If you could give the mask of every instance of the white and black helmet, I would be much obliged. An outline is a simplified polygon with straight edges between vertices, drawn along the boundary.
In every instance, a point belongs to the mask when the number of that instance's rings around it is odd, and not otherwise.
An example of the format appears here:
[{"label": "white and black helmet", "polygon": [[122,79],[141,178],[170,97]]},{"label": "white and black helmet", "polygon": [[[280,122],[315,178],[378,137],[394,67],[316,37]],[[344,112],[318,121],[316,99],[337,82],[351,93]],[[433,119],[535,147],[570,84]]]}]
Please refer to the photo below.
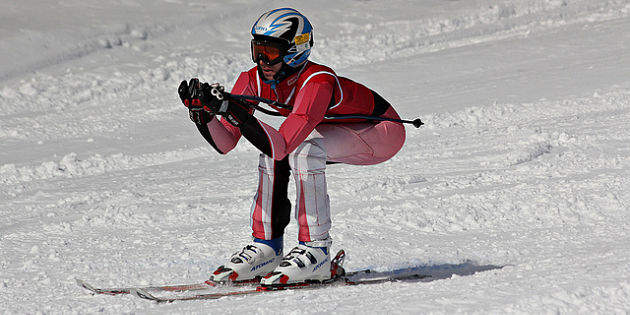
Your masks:
[{"label": "white and black helmet", "polygon": [[[312,26],[306,17],[296,10],[291,8],[280,8],[264,13],[254,24],[251,31],[253,37],[252,44],[252,58],[254,62],[258,62],[261,58],[265,62],[270,64],[282,61],[287,65],[291,67],[297,67],[303,64],[309,57],[313,43],[313,37]],[[271,58],[265,54],[266,50],[259,50],[253,49],[259,45],[270,45],[278,48],[281,59],[277,58]]]}]

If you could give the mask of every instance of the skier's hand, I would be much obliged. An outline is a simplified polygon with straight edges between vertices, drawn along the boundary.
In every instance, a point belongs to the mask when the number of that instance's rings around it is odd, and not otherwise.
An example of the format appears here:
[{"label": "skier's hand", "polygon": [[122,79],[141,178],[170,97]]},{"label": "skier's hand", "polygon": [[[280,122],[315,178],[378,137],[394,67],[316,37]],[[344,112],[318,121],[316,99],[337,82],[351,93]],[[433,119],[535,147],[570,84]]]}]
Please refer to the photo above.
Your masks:
[{"label": "skier's hand", "polygon": [[192,78],[189,83],[182,81],[178,89],[178,93],[182,102],[189,110],[189,116],[192,121],[199,125],[204,125],[211,121],[214,115],[208,108],[204,108],[200,99],[201,95],[201,84],[197,78]]},{"label": "skier's hand", "polygon": [[228,108],[227,94],[224,90],[224,87],[217,83],[214,83],[211,85],[207,83],[202,83],[200,89],[200,95],[199,97],[201,105],[208,111],[213,113],[222,115],[226,113]]},{"label": "skier's hand", "polygon": [[192,106],[201,106],[199,101],[200,83],[197,78],[192,78],[189,83],[182,81],[178,89],[178,93],[183,104],[188,108]]},{"label": "skier's hand", "polygon": [[206,110],[212,113],[221,115],[229,122],[233,125],[238,127],[252,116],[248,107],[231,98],[229,93],[225,92],[224,87],[217,83],[212,84],[204,83],[201,86],[201,90],[199,98],[202,105]]}]

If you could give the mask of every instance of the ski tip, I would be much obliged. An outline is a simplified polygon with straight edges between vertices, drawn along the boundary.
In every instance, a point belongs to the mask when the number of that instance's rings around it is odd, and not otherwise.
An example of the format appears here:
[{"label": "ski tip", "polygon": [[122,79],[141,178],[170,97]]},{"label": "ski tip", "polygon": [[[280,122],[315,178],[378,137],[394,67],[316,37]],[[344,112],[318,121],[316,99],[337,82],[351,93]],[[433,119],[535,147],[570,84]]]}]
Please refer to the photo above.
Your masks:
[{"label": "ski tip", "polygon": [[130,294],[131,294],[140,298],[154,301],[158,302],[162,302],[162,300],[151,294],[146,290],[140,288],[130,289]]},{"label": "ski tip", "polygon": [[93,293],[98,293],[95,287],[92,286],[86,282],[80,279],[75,279],[76,283],[81,287],[90,291]]}]

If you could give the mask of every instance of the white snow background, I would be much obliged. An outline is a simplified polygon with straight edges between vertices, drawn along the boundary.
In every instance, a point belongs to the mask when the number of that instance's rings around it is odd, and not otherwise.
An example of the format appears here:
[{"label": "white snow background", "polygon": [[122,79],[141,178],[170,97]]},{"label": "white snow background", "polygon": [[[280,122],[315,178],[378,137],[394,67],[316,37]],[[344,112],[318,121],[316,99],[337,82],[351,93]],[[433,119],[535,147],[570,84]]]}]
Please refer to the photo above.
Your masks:
[{"label": "white snow background", "polygon": [[[179,313],[434,313],[627,314],[630,310],[630,0],[480,0],[304,1],[62,0],[0,1],[0,314]],[[180,81],[194,77],[231,86],[238,74],[252,66],[249,44],[251,25],[262,12],[282,6],[293,6],[309,17],[315,29],[312,59],[369,86],[391,101],[406,119],[422,118],[427,124],[419,130],[409,126],[406,145],[395,158],[376,166],[332,165],[326,170],[333,212],[333,250],[346,249],[348,270],[371,268],[383,271],[414,266],[455,271],[429,282],[393,283],[286,292],[204,301],[157,304],[131,296],[93,296],[75,284],[76,277],[98,286],[114,286],[198,282],[250,240],[249,208],[257,182],[257,150],[244,140],[226,157],[215,153],[198,133],[175,93]],[[295,246],[295,220],[287,228],[285,248]],[[458,274],[457,267],[465,263],[488,271]],[[278,123],[260,114],[261,120]]]}]

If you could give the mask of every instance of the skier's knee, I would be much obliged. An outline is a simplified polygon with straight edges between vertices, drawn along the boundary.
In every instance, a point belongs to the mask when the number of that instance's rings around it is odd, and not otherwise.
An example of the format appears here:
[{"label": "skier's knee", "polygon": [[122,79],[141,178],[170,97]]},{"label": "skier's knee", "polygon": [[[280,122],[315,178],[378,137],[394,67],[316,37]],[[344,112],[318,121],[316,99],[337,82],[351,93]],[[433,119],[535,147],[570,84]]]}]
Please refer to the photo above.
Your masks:
[{"label": "skier's knee", "polygon": [[289,164],[294,171],[313,171],[325,169],[326,157],[326,152],[323,143],[318,139],[309,139],[300,144],[293,152],[289,154]]}]

